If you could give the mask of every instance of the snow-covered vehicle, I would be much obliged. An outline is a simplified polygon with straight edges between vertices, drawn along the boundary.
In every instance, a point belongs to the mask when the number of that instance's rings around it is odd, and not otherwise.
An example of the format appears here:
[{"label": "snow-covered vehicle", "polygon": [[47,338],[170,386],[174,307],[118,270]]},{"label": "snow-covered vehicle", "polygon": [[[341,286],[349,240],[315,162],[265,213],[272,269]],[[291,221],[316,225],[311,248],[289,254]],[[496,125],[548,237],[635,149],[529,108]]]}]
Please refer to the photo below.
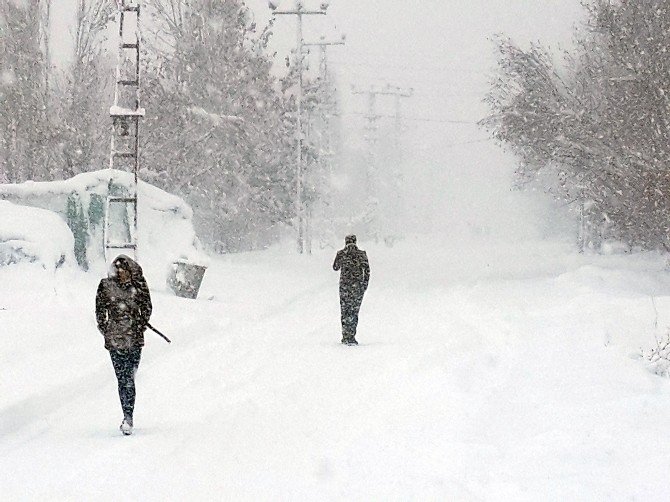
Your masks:
[{"label": "snow-covered vehicle", "polygon": [[74,263],[74,239],[72,233],[65,222],[54,213],[44,209],[17,205],[7,201],[0,201],[0,249],[0,266],[29,262],[41,264],[44,268],[52,270],[68,262]]}]

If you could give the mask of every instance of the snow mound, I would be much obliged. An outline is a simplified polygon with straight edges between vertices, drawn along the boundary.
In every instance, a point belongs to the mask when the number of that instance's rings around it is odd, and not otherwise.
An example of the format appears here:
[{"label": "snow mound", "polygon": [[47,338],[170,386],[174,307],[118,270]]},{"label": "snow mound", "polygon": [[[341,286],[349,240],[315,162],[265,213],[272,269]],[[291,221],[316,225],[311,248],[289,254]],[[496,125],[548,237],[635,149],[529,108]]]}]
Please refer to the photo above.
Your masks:
[{"label": "snow mound", "polygon": [[51,211],[30,207],[16,205],[6,201],[0,201],[0,257],[0,266],[4,266],[24,262],[39,263],[46,269],[52,270],[67,262],[74,263],[74,239],[72,233],[65,222]]},{"label": "snow mound", "polygon": [[[80,174],[68,180],[51,182],[33,182],[0,185],[0,198],[19,204],[52,211],[60,216],[60,223],[66,222],[74,237],[74,254],[80,266],[85,269],[91,268],[104,275],[107,268],[105,262],[103,236],[107,195],[128,196],[133,192],[133,173],[107,169]],[[153,286],[164,285],[172,263],[182,261],[207,266],[209,262],[196,235],[192,222],[193,212],[189,205],[180,198],[145,182],[138,181],[138,258]],[[132,215],[123,207],[116,207],[122,211],[110,210],[109,218],[114,222],[113,233],[128,234]],[[128,242],[129,238],[114,238],[114,242]],[[116,256],[107,256],[108,261]]]}]

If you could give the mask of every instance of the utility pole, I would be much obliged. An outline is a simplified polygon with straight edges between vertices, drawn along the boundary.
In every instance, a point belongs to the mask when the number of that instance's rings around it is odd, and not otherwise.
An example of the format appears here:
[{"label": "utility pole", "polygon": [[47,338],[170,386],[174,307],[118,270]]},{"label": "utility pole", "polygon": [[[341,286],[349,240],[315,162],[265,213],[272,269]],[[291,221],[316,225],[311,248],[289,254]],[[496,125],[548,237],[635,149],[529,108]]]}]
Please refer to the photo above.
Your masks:
[{"label": "utility pole", "polygon": [[297,247],[300,254],[304,253],[306,249],[305,245],[306,223],[305,210],[303,198],[304,175],[302,154],[303,146],[302,115],[303,83],[303,33],[302,24],[304,15],[325,15],[329,5],[328,2],[321,2],[321,6],[320,10],[305,10],[302,0],[297,0],[293,10],[285,10],[281,11],[277,10],[278,4],[277,0],[269,0],[268,5],[273,12],[273,16],[282,15],[291,15],[296,16],[297,22],[297,46],[296,50],[298,79],[297,100],[296,155],[297,159],[296,172],[296,201],[295,201],[297,221]]},{"label": "utility pole", "polygon": [[331,85],[328,64],[327,51],[328,47],[345,45],[346,38],[343,34],[341,41],[324,41],[322,36],[322,42],[312,43],[304,43],[303,47],[319,47],[320,51],[320,60],[319,71],[323,94],[322,98],[319,103],[322,109],[324,125],[324,134],[321,148],[327,152],[325,156],[326,172],[332,173],[332,164],[331,160],[332,154],[331,149],[332,147],[331,142],[330,119],[335,110],[334,109],[335,103],[330,98]]},{"label": "utility pole", "polygon": [[[403,130],[401,102],[404,99],[412,97],[414,92],[412,88],[406,89],[402,89],[396,86],[395,101],[395,115],[394,119],[395,137],[395,163],[393,169],[392,189],[393,191],[392,196],[393,200],[391,209],[392,221],[396,221],[405,213],[402,194],[402,188],[404,184],[403,171],[403,154],[401,140]],[[392,235],[389,236],[391,240],[402,236],[399,230],[402,226],[396,225]]]},{"label": "utility pole", "polygon": [[401,138],[402,132],[402,124],[401,101],[404,98],[412,97],[414,92],[412,88],[404,89],[397,87],[395,89],[395,136],[396,156],[399,166],[402,160]]},{"label": "utility pole", "polygon": [[[309,47],[318,47],[320,51],[319,76],[319,84],[318,89],[319,95],[317,105],[318,117],[321,122],[318,137],[319,160],[321,167],[318,173],[320,177],[318,181],[320,186],[330,183],[330,179],[333,173],[333,152],[331,122],[331,118],[336,112],[336,102],[332,97],[333,90],[328,67],[327,49],[332,46],[338,46],[345,45],[346,37],[343,35],[340,41],[326,41],[322,36],[320,42],[302,44],[309,53]],[[308,250],[311,254],[312,238],[312,231],[311,227],[312,217],[312,207],[308,207],[307,230],[306,241]],[[323,201],[324,197],[328,199],[329,193],[321,192],[321,198],[327,208],[330,200]]]},{"label": "utility pole", "polygon": [[376,145],[378,141],[377,133],[378,129],[378,121],[381,117],[376,110],[377,95],[382,92],[371,86],[369,90],[359,90],[353,87],[352,92],[355,95],[367,95],[367,112],[365,116],[367,123],[365,128],[366,132],[365,139],[368,147],[366,179],[367,183],[368,198],[370,199],[374,196],[375,188],[373,181],[376,175]]},{"label": "utility pole", "polygon": [[367,121],[365,138],[368,145],[367,173],[368,204],[370,232],[378,239],[378,217],[377,210],[378,206],[377,193],[378,177],[376,158],[376,148],[378,141],[378,120],[383,117],[376,112],[377,95],[395,96],[396,106],[395,120],[396,136],[396,150],[400,152],[401,116],[401,98],[410,97],[413,93],[412,89],[405,90],[399,87],[393,87],[387,84],[383,88],[372,86],[367,90],[352,89],[352,93],[356,95],[366,95],[368,99],[368,110],[366,116]]}]

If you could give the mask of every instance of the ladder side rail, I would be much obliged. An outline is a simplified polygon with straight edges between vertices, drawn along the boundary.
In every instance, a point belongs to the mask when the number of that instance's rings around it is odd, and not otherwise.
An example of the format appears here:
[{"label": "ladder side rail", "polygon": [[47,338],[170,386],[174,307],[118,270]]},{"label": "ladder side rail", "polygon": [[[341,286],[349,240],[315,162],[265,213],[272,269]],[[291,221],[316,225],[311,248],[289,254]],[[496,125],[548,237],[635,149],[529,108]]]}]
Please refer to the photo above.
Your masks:
[{"label": "ladder side rail", "polygon": [[[134,234],[131,238],[136,245],[135,249],[136,259],[139,240],[138,203],[138,175],[140,167],[140,118],[138,115],[135,122],[135,148],[134,171],[134,193],[135,199],[133,205],[134,229]],[[136,110],[141,109],[141,42],[142,42],[140,17],[141,13],[139,0],[138,0],[136,14],[135,36],[136,42],[136,80],[137,84],[136,93]]]},{"label": "ladder side rail", "polygon": [[[110,160],[110,168],[117,167],[115,161],[121,162],[121,159],[132,159],[133,179],[130,196],[115,196],[108,194],[113,182],[110,178],[104,216],[103,237],[105,260],[109,259],[109,249],[120,249],[133,250],[137,259],[138,239],[138,176],[140,163],[139,156],[140,125],[141,105],[140,97],[141,59],[140,0],[133,4],[127,0],[117,0],[118,7],[119,37],[115,87],[114,88],[114,107],[118,109],[113,113]],[[126,215],[127,239],[119,234],[124,242],[113,242],[114,236],[112,229],[112,207],[120,207],[114,204],[122,204]],[[134,136],[121,141],[122,137],[129,136],[115,127],[114,121],[124,121],[129,124]],[[126,33],[133,24],[126,14],[134,13],[136,22],[134,27],[135,37],[134,42],[125,39]],[[132,94],[124,93],[122,102],[122,88],[135,85],[134,100],[135,109],[131,110]],[[124,73],[124,68],[128,69],[126,63],[134,60],[134,75]],[[128,57],[127,50],[135,50],[135,58]],[[129,209],[133,211],[132,220],[128,213]],[[123,162],[126,171],[131,166]],[[124,151],[116,151],[122,144]],[[131,22],[130,26],[125,22]]]},{"label": "ladder side rail", "polygon": [[110,208],[109,203],[109,197],[107,197],[105,205],[104,221],[103,228],[103,254],[106,263],[109,258],[107,253],[108,247],[109,230],[108,224],[109,226],[109,212]]}]

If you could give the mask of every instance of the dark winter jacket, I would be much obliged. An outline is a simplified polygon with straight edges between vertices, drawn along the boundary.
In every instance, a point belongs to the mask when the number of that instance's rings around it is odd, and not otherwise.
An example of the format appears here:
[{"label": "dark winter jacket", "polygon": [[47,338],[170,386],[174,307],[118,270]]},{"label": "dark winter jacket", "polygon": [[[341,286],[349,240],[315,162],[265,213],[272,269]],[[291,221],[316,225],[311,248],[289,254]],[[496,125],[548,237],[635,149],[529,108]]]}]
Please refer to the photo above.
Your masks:
[{"label": "dark winter jacket", "polygon": [[98,328],[104,337],[106,350],[125,350],[139,348],[144,345],[144,332],[151,316],[152,306],[149,290],[140,265],[125,255],[121,255],[113,262],[129,270],[131,279],[128,283],[122,284],[116,275],[116,269],[112,269],[108,278],[100,280],[96,296],[96,317]]},{"label": "dark winter jacket", "polygon": [[366,252],[360,249],[354,244],[347,244],[344,249],[338,251],[333,266],[334,271],[341,270],[340,277],[340,287],[361,286],[364,292],[368,286],[370,275],[370,268]]}]

